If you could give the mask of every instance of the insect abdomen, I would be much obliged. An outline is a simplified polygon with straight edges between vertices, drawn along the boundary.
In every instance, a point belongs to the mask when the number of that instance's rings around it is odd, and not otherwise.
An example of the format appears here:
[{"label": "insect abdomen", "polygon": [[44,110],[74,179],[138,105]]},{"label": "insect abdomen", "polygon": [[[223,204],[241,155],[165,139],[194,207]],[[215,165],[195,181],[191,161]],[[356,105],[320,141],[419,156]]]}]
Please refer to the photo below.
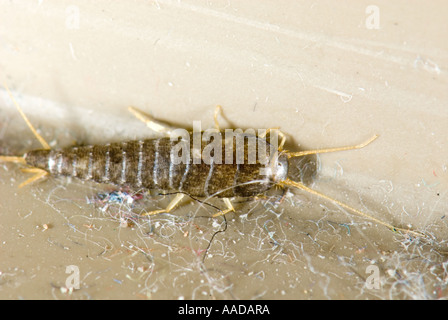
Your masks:
[{"label": "insect abdomen", "polygon": [[57,150],[35,150],[26,154],[25,159],[29,165],[43,169],[54,175],[64,175],[97,182],[133,188],[156,189],[166,191],[177,191],[184,192],[192,196],[205,197],[216,194],[217,197],[251,196],[263,193],[274,184],[272,177],[261,175],[260,169],[265,167],[259,164],[213,163],[207,164],[203,162],[196,164],[191,159],[185,163],[174,164],[171,160],[171,153],[174,145],[178,143],[167,138],[140,140],[91,146],[80,146]]},{"label": "insect abdomen", "polygon": [[164,174],[166,166],[170,164],[165,159],[165,151],[170,149],[169,143],[169,139],[159,139],[155,140],[140,140],[102,145],[86,146],[79,146],[58,150],[35,150],[27,153],[25,157],[26,161],[29,165],[43,169],[54,175],[61,175],[75,177],[84,180],[90,180],[101,183],[107,183],[120,186],[124,185],[132,187],[153,189],[156,188],[165,189],[166,178]]}]

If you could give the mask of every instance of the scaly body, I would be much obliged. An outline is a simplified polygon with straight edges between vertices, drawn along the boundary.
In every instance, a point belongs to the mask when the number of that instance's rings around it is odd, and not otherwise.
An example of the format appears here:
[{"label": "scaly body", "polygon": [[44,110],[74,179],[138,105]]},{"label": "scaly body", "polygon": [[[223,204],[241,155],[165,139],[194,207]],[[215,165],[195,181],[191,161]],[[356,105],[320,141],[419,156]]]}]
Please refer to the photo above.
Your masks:
[{"label": "scaly body", "polygon": [[[247,148],[248,139],[244,139],[245,146],[244,163],[238,165],[234,150],[232,163],[212,163],[208,164],[203,161],[198,164],[193,163],[193,157],[185,163],[174,164],[171,158],[173,147],[179,142],[166,138],[155,139],[139,140],[91,146],[77,146],[59,150],[49,150],[45,149],[29,151],[24,157],[27,164],[33,167],[42,169],[53,175],[69,176],[81,179],[121,186],[126,186],[132,189],[153,189],[170,192],[182,192],[197,197],[208,197],[212,195],[223,198],[236,197],[248,197],[262,194],[278,182],[286,178],[288,164],[286,155],[280,155],[278,159],[283,170],[277,173],[262,170],[272,164],[248,163]],[[270,146],[264,139],[256,138],[265,145],[269,152]],[[205,145],[202,144],[201,155]],[[223,144],[223,155],[226,150]],[[190,155],[194,152],[191,148]]]}]

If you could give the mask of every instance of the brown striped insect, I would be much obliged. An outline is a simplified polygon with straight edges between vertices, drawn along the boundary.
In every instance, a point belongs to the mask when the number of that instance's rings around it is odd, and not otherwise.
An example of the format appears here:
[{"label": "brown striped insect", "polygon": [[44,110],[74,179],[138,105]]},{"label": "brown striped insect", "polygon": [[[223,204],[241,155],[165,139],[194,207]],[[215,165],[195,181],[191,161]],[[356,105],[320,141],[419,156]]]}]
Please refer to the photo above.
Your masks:
[{"label": "brown striped insect", "polygon": [[[0,161],[14,162],[27,166],[23,171],[35,174],[18,187],[22,187],[49,175],[61,175],[135,189],[149,190],[154,189],[177,194],[165,209],[149,211],[142,215],[149,215],[171,212],[180,202],[186,194],[195,197],[215,197],[222,198],[227,207],[213,217],[235,211],[231,199],[235,197],[251,197],[263,194],[275,186],[297,188],[332,202],[356,214],[385,226],[392,230],[422,236],[417,232],[396,227],[306,186],[300,179],[300,170],[291,170],[291,160],[294,158],[323,153],[360,149],[366,146],[376,139],[376,135],[364,143],[351,146],[294,152],[283,150],[286,136],[280,133],[282,140],[278,148],[272,151],[272,145],[266,141],[266,134],[252,137],[265,145],[270,156],[268,163],[215,163],[195,162],[191,159],[181,163],[172,163],[172,151],[177,142],[168,137],[156,139],[138,140],[90,146],[76,146],[54,151],[35,130],[6,86],[5,86],[21,116],[42,145],[43,149],[33,150],[21,156],[0,156]],[[137,109],[130,107],[130,111],[152,129],[168,135],[172,128],[153,119]],[[217,118],[222,107],[217,106],[215,113],[215,129],[222,135]],[[194,132],[190,132],[187,139],[194,140]],[[200,151],[202,152],[206,146],[201,144]],[[248,147],[246,143],[242,146],[247,151]],[[246,161],[248,152],[244,152]]]}]

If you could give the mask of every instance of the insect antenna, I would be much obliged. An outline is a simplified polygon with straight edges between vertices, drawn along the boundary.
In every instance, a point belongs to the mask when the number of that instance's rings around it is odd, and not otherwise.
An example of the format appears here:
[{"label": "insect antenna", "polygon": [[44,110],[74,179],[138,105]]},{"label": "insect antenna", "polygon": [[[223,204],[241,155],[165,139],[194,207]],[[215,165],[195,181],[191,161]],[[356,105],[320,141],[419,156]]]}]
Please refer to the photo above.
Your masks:
[{"label": "insect antenna", "polygon": [[[365,213],[346,204],[317,191],[306,186],[302,183],[294,181],[288,178],[279,183],[279,185],[284,186],[294,187],[305,191],[309,193],[320,197],[324,199],[332,202],[339,206],[344,208],[362,217],[369,219],[390,229],[395,232],[409,233],[419,237],[425,237],[425,235],[419,232],[407,229],[399,228]],[[288,158],[298,157],[315,154],[350,150],[363,148],[378,138],[378,135],[375,135],[368,140],[360,144],[356,145],[341,147],[321,149],[311,150],[306,151],[292,152],[284,151]]]},{"label": "insect antenna", "polygon": [[286,152],[288,158],[299,157],[307,155],[325,153],[341,151],[344,151],[363,148],[378,138],[378,135],[375,135],[368,140],[367,141],[357,145],[348,146],[342,147],[331,148],[312,150],[303,151],[295,152]]},{"label": "insect antenna", "polygon": [[286,179],[279,184],[286,186],[291,186],[300,189],[317,196],[330,201],[344,208],[349,210],[362,217],[369,219],[390,229],[395,232],[409,233],[419,237],[425,237],[425,235],[419,232],[407,229],[400,228],[393,226],[393,225],[376,218],[365,213],[346,204],[328,196],[315,190],[308,187],[301,183],[293,181],[289,179]]}]

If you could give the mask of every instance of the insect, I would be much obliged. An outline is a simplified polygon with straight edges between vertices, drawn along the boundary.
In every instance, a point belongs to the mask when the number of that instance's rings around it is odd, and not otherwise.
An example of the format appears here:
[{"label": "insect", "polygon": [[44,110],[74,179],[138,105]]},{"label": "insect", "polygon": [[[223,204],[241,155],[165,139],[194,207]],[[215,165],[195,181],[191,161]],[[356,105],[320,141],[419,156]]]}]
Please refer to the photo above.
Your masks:
[{"label": "insect", "polygon": [[[219,163],[212,161],[208,163],[202,160],[196,162],[190,157],[185,162],[174,163],[172,151],[179,141],[168,138],[138,140],[90,146],[75,146],[59,150],[52,150],[48,144],[35,130],[6,86],[5,86],[16,107],[32,132],[44,148],[28,152],[22,156],[0,156],[0,161],[13,162],[26,166],[23,171],[35,174],[20,185],[22,187],[49,175],[61,175],[134,189],[156,189],[177,194],[165,209],[149,211],[142,214],[147,215],[172,212],[186,195],[193,197],[217,197],[224,201],[226,208],[213,216],[216,217],[235,211],[231,199],[235,197],[251,197],[263,194],[276,185],[285,188],[297,188],[327,200],[360,216],[371,220],[392,230],[422,236],[418,232],[396,227],[306,186],[300,179],[298,172],[290,170],[292,159],[308,155],[357,149],[363,148],[376,139],[376,135],[363,143],[350,146],[294,152],[283,150],[286,135],[279,133],[281,144],[273,150],[273,146],[267,142],[267,136],[271,129],[258,136],[243,136],[243,138],[250,138],[266,148],[268,160],[264,162],[245,163],[250,154],[248,142],[250,139],[243,139],[244,162]],[[137,109],[130,107],[130,111],[152,129],[167,134],[173,129],[153,119]],[[224,135],[217,120],[222,107],[218,106],[215,112],[215,131],[219,137]],[[194,142],[195,133],[190,131],[184,141]],[[207,146],[200,142],[199,152],[203,152]],[[218,148],[224,151],[225,147],[223,142]],[[191,148],[187,151],[193,153],[199,149]],[[235,136],[230,143],[235,146]],[[231,155],[234,161],[236,149]],[[215,149],[214,153],[220,150]]]}]

